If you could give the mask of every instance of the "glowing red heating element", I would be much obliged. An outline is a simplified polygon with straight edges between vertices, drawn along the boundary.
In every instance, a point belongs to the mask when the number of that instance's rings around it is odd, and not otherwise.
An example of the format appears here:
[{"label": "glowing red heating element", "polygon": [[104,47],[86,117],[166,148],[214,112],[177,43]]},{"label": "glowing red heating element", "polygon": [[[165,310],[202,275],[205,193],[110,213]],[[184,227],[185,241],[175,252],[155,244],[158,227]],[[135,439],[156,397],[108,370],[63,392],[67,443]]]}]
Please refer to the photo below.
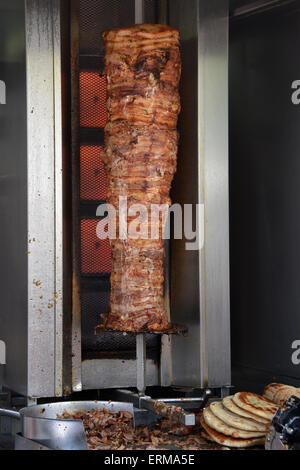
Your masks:
[{"label": "glowing red heating element", "polygon": [[100,219],[81,219],[81,270],[82,274],[88,274],[111,273],[111,249],[109,239],[102,240],[97,237],[96,231],[97,225]]},{"label": "glowing red heating element", "polygon": [[100,157],[101,146],[86,145],[82,145],[80,149],[80,199],[87,200],[103,201],[106,199],[107,191],[106,176],[103,163]]},{"label": "glowing red heating element", "polygon": [[80,127],[101,128],[105,126],[107,118],[106,103],[106,77],[96,72],[85,71],[80,73],[79,81],[80,93]]}]

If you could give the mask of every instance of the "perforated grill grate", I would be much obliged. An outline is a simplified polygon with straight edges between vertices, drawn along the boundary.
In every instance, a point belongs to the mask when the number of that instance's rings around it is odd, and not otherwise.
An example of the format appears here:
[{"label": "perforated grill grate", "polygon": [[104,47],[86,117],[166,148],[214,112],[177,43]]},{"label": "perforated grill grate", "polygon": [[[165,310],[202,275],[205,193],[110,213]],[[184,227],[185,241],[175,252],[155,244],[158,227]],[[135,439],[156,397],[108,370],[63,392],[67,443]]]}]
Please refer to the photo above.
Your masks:
[{"label": "perforated grill grate", "polygon": [[[102,74],[103,66],[103,47],[101,33],[106,30],[132,25],[135,21],[134,0],[80,0],[80,59],[79,84],[81,140],[80,155],[80,212],[78,216],[80,220],[80,233],[78,237],[80,246],[81,289],[82,334],[82,351],[83,359],[88,358],[107,357],[125,359],[129,358],[134,359],[136,340],[134,335],[125,336],[118,332],[107,332],[103,335],[95,336],[94,331],[95,326],[102,322],[100,313],[108,313],[109,309],[110,284],[109,277],[111,270],[111,250],[108,239],[102,241],[97,237],[96,230],[100,218],[96,219],[95,201],[105,201],[107,192],[105,172],[100,155],[101,148],[103,144],[103,129],[106,123],[106,80]],[[146,335],[147,351],[147,357],[158,361],[160,350],[160,337],[156,335]],[[156,0],[145,0],[145,22],[154,23],[157,10]]]},{"label": "perforated grill grate", "polygon": [[105,126],[107,117],[106,106],[106,81],[105,76],[100,74],[101,73],[86,71],[82,71],[80,74],[80,127],[100,128]]},{"label": "perforated grill grate", "polygon": [[81,271],[83,275],[92,274],[111,273],[111,251],[110,244],[108,239],[102,240],[98,238],[96,232],[99,219],[81,219]]},{"label": "perforated grill grate", "polygon": [[101,148],[100,146],[88,145],[82,145],[80,149],[80,198],[83,200],[90,200],[105,201],[107,192],[106,177],[103,162],[100,156]]},{"label": "perforated grill grate", "polygon": [[[135,346],[136,344],[136,339],[134,335],[128,335],[118,332],[107,332],[104,334],[96,336],[93,334],[95,326],[103,322],[100,314],[108,313],[109,309],[109,279],[100,281],[96,280],[87,281],[82,282],[81,291],[82,310],[84,313],[84,320],[82,323],[82,334],[83,360],[94,357],[109,358],[123,358],[134,359],[136,354]],[[159,361],[160,338],[156,335],[146,334],[147,357]]]},{"label": "perforated grill grate", "polygon": [[[81,291],[82,310],[84,313],[84,320],[82,323],[82,335],[83,359],[87,359],[92,357],[111,358],[135,359],[136,353],[136,339],[134,335],[125,335],[119,332],[107,332],[104,334],[96,336],[93,334],[95,326],[103,322],[100,313],[108,313],[109,309],[109,289],[101,284],[93,283],[92,287],[86,288],[86,282]],[[159,354],[160,338],[156,335],[146,334],[147,357],[152,359],[159,360]]]},{"label": "perforated grill grate", "polygon": [[155,23],[158,21],[156,20],[158,13],[158,0],[144,0],[144,23]]},{"label": "perforated grill grate", "polygon": [[101,33],[106,30],[127,26],[133,24],[135,20],[134,15],[135,0],[80,0],[80,53],[84,55],[103,55],[103,49]]}]

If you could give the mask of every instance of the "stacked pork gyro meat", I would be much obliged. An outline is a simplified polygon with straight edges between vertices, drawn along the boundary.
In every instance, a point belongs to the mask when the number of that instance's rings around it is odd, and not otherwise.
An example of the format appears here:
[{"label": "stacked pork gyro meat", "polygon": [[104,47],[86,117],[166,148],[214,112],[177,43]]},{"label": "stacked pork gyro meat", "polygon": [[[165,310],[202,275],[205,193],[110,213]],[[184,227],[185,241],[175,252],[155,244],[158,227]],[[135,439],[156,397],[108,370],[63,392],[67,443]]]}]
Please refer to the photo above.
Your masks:
[{"label": "stacked pork gyro meat", "polygon": [[[154,206],[170,206],[169,194],[176,167],[178,138],[177,121],[180,110],[180,99],[178,90],[181,68],[178,31],[168,26],[145,24],[104,32],[103,37],[105,49],[105,72],[107,79],[107,123],[105,129],[105,148],[102,155],[106,170],[108,189],[107,202],[116,212],[116,237],[110,236],[112,255],[110,310],[105,322],[105,327],[114,330],[140,332],[148,331],[159,332],[167,330],[169,326],[167,314],[164,306],[163,283],[164,239],[163,241],[164,220],[160,217],[150,219]],[[135,209],[139,206],[147,212],[147,218],[140,228],[140,234],[136,237],[129,233],[130,225],[138,215]],[[120,230],[120,199],[128,206],[124,230]],[[139,210],[140,217],[143,210]]]}]

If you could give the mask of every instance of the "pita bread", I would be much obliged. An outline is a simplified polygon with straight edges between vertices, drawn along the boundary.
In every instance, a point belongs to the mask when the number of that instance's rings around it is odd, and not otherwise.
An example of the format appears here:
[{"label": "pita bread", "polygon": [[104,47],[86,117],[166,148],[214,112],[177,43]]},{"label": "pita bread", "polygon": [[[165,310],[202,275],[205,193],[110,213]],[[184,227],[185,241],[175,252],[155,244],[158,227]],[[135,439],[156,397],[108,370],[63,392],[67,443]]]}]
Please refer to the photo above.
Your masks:
[{"label": "pita bread", "polygon": [[263,393],[263,397],[268,399],[271,401],[275,402],[274,398],[277,391],[281,389],[282,386],[284,386],[283,384],[275,383],[271,383],[265,387],[265,389]]},{"label": "pita bread", "polygon": [[215,416],[211,409],[211,404],[209,407],[204,409],[203,414],[204,419],[206,424],[215,430],[227,436],[230,436],[236,438],[244,438],[249,439],[247,438],[261,437],[266,434],[263,432],[256,432],[241,430],[231,426],[223,422],[222,420]]},{"label": "pita bread", "polygon": [[270,420],[261,417],[242,409],[242,408],[238,407],[232,400],[233,396],[228,396],[223,399],[222,403],[225,408],[233,413],[246,418],[252,419],[260,423],[268,425],[270,424]]},{"label": "pita bread", "polygon": [[[266,433],[268,429],[266,424],[260,423],[251,419],[245,418],[238,415],[229,411],[225,408],[221,402],[215,402],[210,404],[210,408],[213,414],[218,418],[228,425],[241,430],[262,433]],[[256,435],[252,436],[247,437],[256,437]]]},{"label": "pita bread", "polygon": [[264,437],[248,439],[240,439],[224,435],[213,429],[208,425],[206,423],[203,415],[200,420],[201,425],[210,437],[217,443],[223,446],[233,447],[238,448],[243,448],[260,445],[264,445],[265,441]]},{"label": "pita bread", "polygon": [[235,404],[241,408],[254,414],[258,416],[261,416],[270,420],[272,420],[278,408],[278,405],[263,397],[259,395],[253,393],[247,392],[239,392],[233,395],[233,400]]},{"label": "pita bread", "polygon": [[278,404],[282,404],[292,395],[297,397],[300,398],[300,390],[294,387],[287,386],[283,386],[282,388],[277,391],[274,398],[274,402]]},{"label": "pita bread", "polygon": [[208,441],[210,442],[214,442],[215,444],[215,442],[205,430],[203,429],[200,434],[201,436],[202,437]]}]

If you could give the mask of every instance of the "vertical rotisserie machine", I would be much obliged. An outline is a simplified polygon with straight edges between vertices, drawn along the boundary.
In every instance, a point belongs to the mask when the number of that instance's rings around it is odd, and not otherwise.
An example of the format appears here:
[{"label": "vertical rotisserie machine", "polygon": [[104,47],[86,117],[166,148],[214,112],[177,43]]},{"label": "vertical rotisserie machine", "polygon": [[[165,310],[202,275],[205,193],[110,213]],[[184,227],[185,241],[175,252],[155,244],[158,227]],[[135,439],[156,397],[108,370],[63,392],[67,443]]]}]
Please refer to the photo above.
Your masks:
[{"label": "vertical rotisserie machine", "polygon": [[0,383],[6,388],[29,398],[57,397],[84,390],[137,386],[136,336],[110,332],[94,335],[94,328],[100,321],[100,314],[108,312],[110,261],[110,246],[96,237],[97,208],[105,203],[106,191],[103,165],[100,158],[106,118],[101,31],[137,23],[167,23],[180,30],[183,71],[180,89],[182,108],[179,125],[180,141],[177,170],[172,191],[172,203],[193,204],[199,216],[201,237],[205,241],[195,250],[186,250],[186,239],[166,242],[165,297],[171,321],[187,326],[188,336],[146,335],[146,385],[151,386],[172,386],[188,389],[223,388],[231,385],[230,364],[228,165],[228,6],[225,0],[180,1],[86,0],[65,2],[45,0],[0,1],[0,90],[5,90],[0,106],[0,171],[1,257],[0,274],[1,308],[0,340],[6,356],[0,366]]}]

